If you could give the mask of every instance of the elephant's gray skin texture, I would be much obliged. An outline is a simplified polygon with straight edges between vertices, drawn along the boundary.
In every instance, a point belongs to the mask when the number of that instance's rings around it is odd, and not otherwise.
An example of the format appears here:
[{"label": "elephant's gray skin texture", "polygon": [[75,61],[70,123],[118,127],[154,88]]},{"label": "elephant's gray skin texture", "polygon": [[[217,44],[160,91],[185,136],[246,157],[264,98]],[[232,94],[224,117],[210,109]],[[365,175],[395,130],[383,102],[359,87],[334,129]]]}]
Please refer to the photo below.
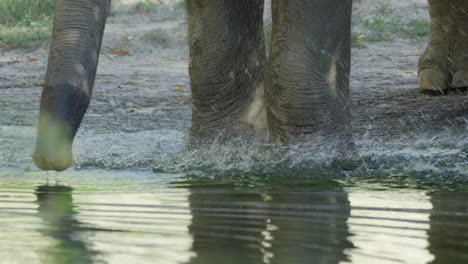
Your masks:
[{"label": "elephant's gray skin texture", "polygon": [[[203,142],[217,137],[228,140],[245,127],[256,126],[259,130],[266,129],[270,142],[279,143],[303,143],[340,150],[352,149],[349,89],[351,22],[352,0],[272,0],[273,26],[272,41],[269,57],[266,53],[263,29],[264,0],[187,0],[190,56],[189,72],[190,76],[193,108],[190,135],[192,142]],[[72,161],[71,144],[89,103],[95,77],[104,26],[109,7],[110,0],[57,0],[56,14],[46,79],[42,96],[37,145],[33,158],[38,167],[45,170],[63,170],[69,167]]]}]

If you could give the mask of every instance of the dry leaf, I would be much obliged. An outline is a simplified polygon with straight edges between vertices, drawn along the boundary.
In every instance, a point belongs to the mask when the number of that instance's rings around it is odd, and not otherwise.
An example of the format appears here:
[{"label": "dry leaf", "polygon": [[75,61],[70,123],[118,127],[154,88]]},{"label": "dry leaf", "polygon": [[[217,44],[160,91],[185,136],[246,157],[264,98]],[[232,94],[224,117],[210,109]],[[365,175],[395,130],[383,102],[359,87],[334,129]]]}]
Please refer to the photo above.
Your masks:
[{"label": "dry leaf", "polygon": [[180,84],[176,84],[178,85],[175,85],[174,90],[177,92],[185,92],[185,85]]},{"label": "dry leaf", "polygon": [[137,86],[138,84],[138,83],[131,81],[129,81],[124,84],[126,85]]},{"label": "dry leaf", "polygon": [[363,33],[361,33],[357,38],[358,43],[361,43],[365,41],[366,37],[367,36]]},{"label": "dry leaf", "polygon": [[127,109],[127,112],[130,113],[135,113],[136,111],[136,109],[131,107]]},{"label": "dry leaf", "polygon": [[34,62],[39,60],[39,58],[35,56],[31,55],[27,55],[29,56],[26,56],[26,61],[30,62]]},{"label": "dry leaf", "polygon": [[122,57],[125,56],[129,56],[130,54],[128,50],[120,49],[119,50],[115,50],[111,53],[114,55]]}]

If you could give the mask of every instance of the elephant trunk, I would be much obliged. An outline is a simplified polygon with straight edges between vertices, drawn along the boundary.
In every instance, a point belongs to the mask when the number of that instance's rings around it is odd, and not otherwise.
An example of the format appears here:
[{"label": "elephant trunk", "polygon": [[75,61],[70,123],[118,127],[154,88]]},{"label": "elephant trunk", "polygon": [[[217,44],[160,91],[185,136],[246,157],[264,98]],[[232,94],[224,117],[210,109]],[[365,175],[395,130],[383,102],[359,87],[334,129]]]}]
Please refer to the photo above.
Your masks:
[{"label": "elephant trunk", "polygon": [[40,114],[36,147],[33,157],[34,161],[39,168],[46,170],[54,170],[61,171],[66,169],[72,164],[72,142],[89,104],[94,84],[102,39],[105,23],[111,0],[57,0],[52,39],[45,82],[41,99]]},{"label": "elephant trunk", "polygon": [[300,0],[288,1],[278,0],[273,2],[273,36],[269,62],[266,79],[266,94],[267,114],[271,140],[280,143],[310,142],[314,147],[318,144],[335,148],[339,148],[352,146],[349,88],[351,34],[350,29],[352,0],[334,0],[330,1],[310,0]]}]

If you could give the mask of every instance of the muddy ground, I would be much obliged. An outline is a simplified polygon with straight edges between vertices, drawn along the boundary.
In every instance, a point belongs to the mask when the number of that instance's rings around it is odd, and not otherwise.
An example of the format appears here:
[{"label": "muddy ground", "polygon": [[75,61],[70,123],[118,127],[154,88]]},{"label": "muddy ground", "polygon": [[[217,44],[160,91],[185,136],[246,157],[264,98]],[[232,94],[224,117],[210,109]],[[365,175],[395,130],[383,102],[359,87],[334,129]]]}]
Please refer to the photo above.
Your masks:
[{"label": "muddy ground", "polygon": [[[76,144],[93,144],[84,140],[87,134],[137,134],[148,131],[178,131],[182,134],[189,129],[191,115],[188,70],[187,24],[183,13],[174,12],[173,2],[147,14],[134,12],[130,0],[128,4],[115,7],[113,16],[108,19],[93,98],[89,111],[84,120]],[[365,42],[363,47],[353,48],[352,56],[351,89],[354,135],[362,152],[377,147],[398,148],[413,144],[420,144],[429,147],[443,144],[451,147],[466,148],[467,142],[465,137],[468,127],[468,93],[453,92],[445,96],[433,96],[419,95],[417,87],[417,60],[425,47],[426,38],[395,38],[389,41],[375,42]],[[46,67],[48,51],[46,47],[32,51],[15,50],[4,52],[0,57],[0,127],[2,147],[0,158],[3,162],[26,161],[34,139],[34,128],[37,123],[40,93]],[[426,0],[391,1],[375,0],[362,0],[354,4],[354,17],[371,14],[384,3],[388,3],[395,13],[404,19],[418,18],[428,20]],[[156,35],[148,41],[148,33],[162,28],[170,37]],[[129,56],[118,56],[119,51],[129,51]],[[360,32],[359,25],[355,25],[354,32]],[[19,148],[15,140],[24,141]]]}]

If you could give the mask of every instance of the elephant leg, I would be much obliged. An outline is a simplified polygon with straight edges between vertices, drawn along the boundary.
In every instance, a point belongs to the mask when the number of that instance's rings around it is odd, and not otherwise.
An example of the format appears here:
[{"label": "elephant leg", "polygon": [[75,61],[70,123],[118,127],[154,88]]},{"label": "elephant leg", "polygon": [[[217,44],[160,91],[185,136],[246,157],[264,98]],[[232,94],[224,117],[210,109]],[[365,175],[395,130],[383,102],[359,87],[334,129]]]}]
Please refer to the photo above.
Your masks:
[{"label": "elephant leg", "polygon": [[421,92],[436,94],[445,93],[451,88],[463,88],[468,86],[468,2],[461,0],[429,0],[429,9],[431,21],[430,25],[431,31],[428,45],[419,62],[419,86]]},{"label": "elephant leg", "polygon": [[456,88],[464,88],[468,87],[468,2],[465,0],[452,0],[451,10],[452,14],[455,24],[455,30],[453,39],[453,54],[452,52],[453,64],[451,68],[452,80],[451,87]]},{"label": "elephant leg", "polygon": [[226,139],[239,132],[240,124],[246,117],[254,100],[257,88],[262,84],[264,74],[265,52],[263,26],[263,0],[239,0],[231,1],[209,0],[186,0],[187,6],[189,29],[189,37],[190,59],[189,70],[192,95],[192,124],[190,136],[192,142],[202,142],[218,137]]},{"label": "elephant leg", "polygon": [[287,143],[302,142],[309,142],[313,145],[321,144],[346,149],[353,146],[350,122],[350,104],[349,91],[351,20],[352,0],[273,0],[273,35],[265,86],[267,115],[270,137],[273,142]]},{"label": "elephant leg", "polygon": [[55,170],[59,171],[67,169],[72,163],[72,142],[89,104],[92,91],[94,84],[100,49],[106,19],[110,4],[110,0],[57,0],[52,39],[45,82],[41,99],[40,114],[36,147],[33,157],[34,161],[39,168],[46,170]]}]

